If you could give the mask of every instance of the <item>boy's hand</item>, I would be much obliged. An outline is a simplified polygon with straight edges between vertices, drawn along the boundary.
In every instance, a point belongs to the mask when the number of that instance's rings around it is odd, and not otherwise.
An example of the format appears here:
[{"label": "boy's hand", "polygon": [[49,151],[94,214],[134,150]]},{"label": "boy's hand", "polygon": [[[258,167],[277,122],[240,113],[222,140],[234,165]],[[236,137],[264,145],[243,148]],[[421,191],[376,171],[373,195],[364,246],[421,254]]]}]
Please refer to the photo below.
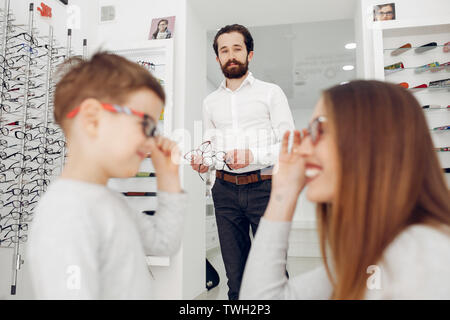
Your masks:
[{"label": "boy's hand", "polygon": [[148,144],[151,155],[152,162],[156,172],[158,190],[169,192],[181,192],[181,188],[179,178],[179,170],[180,152],[176,143],[167,138],[160,136],[149,139],[149,143]]}]

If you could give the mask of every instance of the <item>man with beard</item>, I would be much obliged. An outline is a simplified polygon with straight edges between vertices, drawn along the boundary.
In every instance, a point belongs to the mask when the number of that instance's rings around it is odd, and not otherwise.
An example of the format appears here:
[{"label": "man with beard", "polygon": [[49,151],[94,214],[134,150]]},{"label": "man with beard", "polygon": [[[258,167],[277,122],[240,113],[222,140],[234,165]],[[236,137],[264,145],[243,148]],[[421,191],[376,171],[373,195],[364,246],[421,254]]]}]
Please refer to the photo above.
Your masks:
[{"label": "man with beard", "polygon": [[[205,140],[211,141],[213,152],[225,154],[223,162],[217,161],[211,169],[216,169],[216,180],[212,189],[219,239],[229,287],[228,296],[230,300],[237,300],[243,273],[251,244],[250,231],[255,234],[261,217],[264,213],[270,196],[272,168],[278,158],[281,139],[285,131],[294,129],[294,124],[286,96],[279,86],[255,79],[248,69],[249,62],[253,59],[253,39],[249,31],[242,25],[235,24],[226,26],[219,30],[215,37],[213,45],[217,60],[223,72],[225,79],[218,89],[205,98],[203,105],[203,123]],[[191,167],[202,174],[211,170],[199,155],[191,159]]]}]

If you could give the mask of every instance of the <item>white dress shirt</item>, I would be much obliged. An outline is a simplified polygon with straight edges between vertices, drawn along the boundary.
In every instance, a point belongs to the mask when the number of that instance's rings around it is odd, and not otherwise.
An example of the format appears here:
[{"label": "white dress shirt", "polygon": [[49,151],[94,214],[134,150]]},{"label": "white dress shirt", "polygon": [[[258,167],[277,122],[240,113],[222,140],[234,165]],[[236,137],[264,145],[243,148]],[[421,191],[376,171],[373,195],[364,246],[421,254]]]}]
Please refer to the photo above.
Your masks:
[{"label": "white dress shirt", "polygon": [[[282,137],[285,131],[294,129],[294,123],[287,99],[281,88],[277,85],[261,81],[254,78],[250,71],[248,75],[237,90],[232,91],[226,87],[225,79],[218,89],[205,98],[203,104],[203,125],[204,139],[212,142],[213,150],[226,152],[236,149],[249,149],[253,153],[254,161],[247,167],[230,171],[236,173],[242,173],[262,169],[272,165],[278,160]],[[219,161],[216,165],[216,169],[230,170]]]}]

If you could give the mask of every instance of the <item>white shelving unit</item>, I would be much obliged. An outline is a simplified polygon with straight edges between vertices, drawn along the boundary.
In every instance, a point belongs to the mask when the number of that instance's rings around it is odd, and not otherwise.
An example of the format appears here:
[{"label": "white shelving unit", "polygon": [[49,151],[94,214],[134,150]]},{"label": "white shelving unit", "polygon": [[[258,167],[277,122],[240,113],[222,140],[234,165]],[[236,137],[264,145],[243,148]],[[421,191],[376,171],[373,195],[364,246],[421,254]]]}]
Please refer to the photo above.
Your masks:
[{"label": "white shelving unit", "polygon": [[[107,50],[124,57],[134,62],[144,61],[148,63],[152,63],[153,67],[146,68],[158,79],[162,81],[162,85],[165,91],[166,97],[166,103],[164,109],[164,119],[158,121],[158,128],[166,137],[172,132],[173,120],[173,39],[166,39],[164,40],[153,40],[134,43],[128,43],[112,44],[108,46]],[[110,179],[108,183],[108,187],[119,192],[157,192],[156,177],[135,177],[137,178],[119,179]],[[140,213],[143,211],[154,211],[157,207],[157,197],[127,197],[126,199],[130,207]],[[147,262],[149,266],[170,266],[170,257],[166,256],[147,256]],[[155,172],[152,163],[150,159],[145,159],[142,163],[139,170],[141,172]]]},{"label": "white shelving unit", "polygon": [[[436,62],[440,64],[450,62],[450,52],[445,52],[443,45],[450,41],[450,19],[396,22],[376,25],[373,32],[375,78],[385,81],[396,83],[408,82],[410,88],[423,84],[428,84],[432,81],[450,79],[450,68],[436,68],[428,71],[418,72],[417,67]],[[431,105],[450,106],[450,88],[440,89],[427,89],[410,89],[422,106]],[[430,129],[450,125],[450,109],[423,109]],[[430,131],[435,148],[440,148],[450,147],[450,131]],[[450,152],[437,152],[442,168],[450,168]],[[404,63],[404,70],[385,74],[384,67],[400,62]],[[421,53],[416,53],[415,48],[436,41],[437,47]],[[392,51],[408,43],[412,44],[412,48],[398,55],[392,55]],[[447,182],[450,186],[450,173],[446,173]]]}]

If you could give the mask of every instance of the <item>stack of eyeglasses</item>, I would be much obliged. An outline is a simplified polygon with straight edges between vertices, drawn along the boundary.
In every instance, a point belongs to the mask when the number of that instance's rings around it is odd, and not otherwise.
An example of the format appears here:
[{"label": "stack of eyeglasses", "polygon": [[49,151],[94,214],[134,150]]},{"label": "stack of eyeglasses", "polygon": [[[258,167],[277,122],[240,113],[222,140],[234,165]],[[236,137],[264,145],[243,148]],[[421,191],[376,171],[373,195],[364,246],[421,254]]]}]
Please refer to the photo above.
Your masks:
[{"label": "stack of eyeglasses", "polygon": [[26,240],[24,223],[31,221],[34,208],[53,177],[59,174],[64,162],[66,142],[61,129],[53,122],[53,104],[54,82],[52,77],[58,65],[63,62],[70,51],[56,42],[49,28],[49,36],[42,36],[33,26],[16,24],[14,14],[0,10],[0,170],[0,246],[10,246]]}]

